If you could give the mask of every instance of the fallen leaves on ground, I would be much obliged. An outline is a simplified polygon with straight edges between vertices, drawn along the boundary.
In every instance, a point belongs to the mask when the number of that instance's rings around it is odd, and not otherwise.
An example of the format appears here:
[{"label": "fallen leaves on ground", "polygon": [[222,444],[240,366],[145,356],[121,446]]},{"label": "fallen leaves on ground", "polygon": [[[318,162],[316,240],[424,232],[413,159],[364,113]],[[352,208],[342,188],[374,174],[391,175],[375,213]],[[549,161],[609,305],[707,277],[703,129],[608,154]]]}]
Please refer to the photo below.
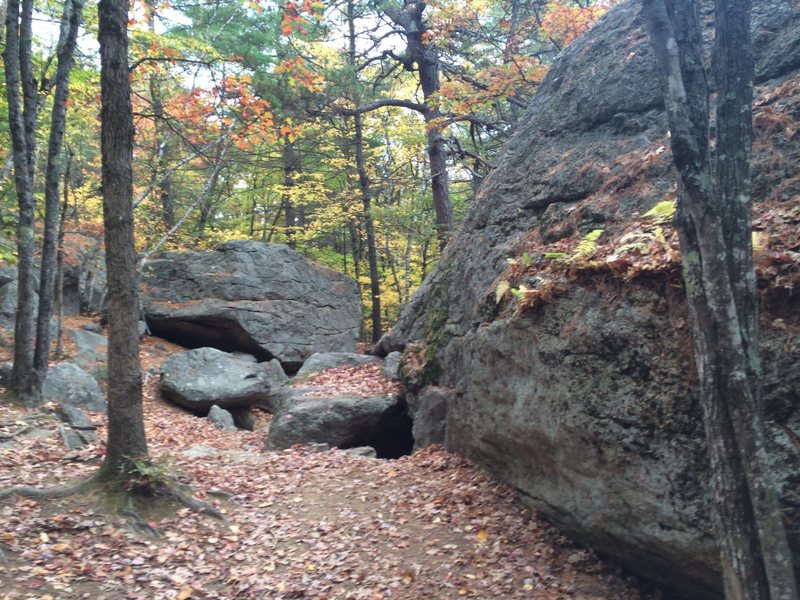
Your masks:
[{"label": "fallen leaves on ground", "polygon": [[384,395],[396,395],[401,393],[401,384],[384,376],[382,363],[377,363],[347,367],[341,367],[327,369],[294,385],[315,388],[304,392],[304,396],[313,397],[344,396],[352,396],[365,398]]},{"label": "fallen leaves on ground", "polygon": [[[194,417],[160,399],[155,376],[145,386],[146,425],[151,453],[181,480],[191,482],[195,495],[224,511],[226,523],[180,508],[150,522],[162,535],[157,540],[135,533],[122,517],[104,514],[92,498],[78,497],[40,502],[15,496],[0,503],[0,598],[183,599],[195,598],[440,599],[453,598],[642,599],[635,587],[590,553],[571,544],[519,505],[511,491],[462,459],[435,446],[397,460],[373,460],[337,451],[317,452],[301,447],[270,453],[263,448],[265,431],[222,433],[206,419]],[[37,434],[12,438],[0,450],[0,485],[54,485],[92,474],[104,451],[102,441],[73,452],[62,446],[53,422],[43,417],[34,417]],[[0,404],[0,432],[7,432],[31,412]],[[150,345],[143,350],[144,372],[169,354]],[[343,385],[358,387],[356,371],[370,381],[377,374],[361,368],[340,379]],[[104,414],[91,414],[101,440],[106,436]]]}]

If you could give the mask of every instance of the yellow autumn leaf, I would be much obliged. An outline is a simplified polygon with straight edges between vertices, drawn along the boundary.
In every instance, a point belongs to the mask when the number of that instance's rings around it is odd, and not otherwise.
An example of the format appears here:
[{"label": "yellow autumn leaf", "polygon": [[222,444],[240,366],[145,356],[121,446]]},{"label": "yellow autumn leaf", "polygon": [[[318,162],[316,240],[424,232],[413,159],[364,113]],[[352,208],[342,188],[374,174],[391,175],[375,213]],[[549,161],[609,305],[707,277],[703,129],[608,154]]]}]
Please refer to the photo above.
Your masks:
[{"label": "yellow autumn leaf", "polygon": [[482,544],[487,542],[489,538],[488,530],[484,529],[480,529],[476,534],[476,538],[477,542]]}]

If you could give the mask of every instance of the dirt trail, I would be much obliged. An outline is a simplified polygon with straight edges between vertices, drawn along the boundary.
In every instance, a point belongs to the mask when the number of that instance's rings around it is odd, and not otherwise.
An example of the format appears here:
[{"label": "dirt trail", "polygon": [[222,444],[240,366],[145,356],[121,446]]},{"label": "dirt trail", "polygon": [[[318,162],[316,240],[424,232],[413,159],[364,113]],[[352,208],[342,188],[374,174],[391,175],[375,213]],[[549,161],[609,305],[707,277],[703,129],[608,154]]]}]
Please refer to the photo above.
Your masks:
[{"label": "dirt trail", "polygon": [[[16,497],[0,503],[0,588],[0,598],[90,598],[94,599],[217,598],[337,598],[366,599],[525,598],[638,599],[646,596],[587,551],[575,547],[517,504],[511,492],[463,460],[434,447],[397,460],[374,460],[337,451],[316,452],[304,447],[276,453],[263,450],[265,431],[222,433],[207,422],[168,404],[159,398],[156,377],[149,377],[145,387],[146,425],[151,452],[171,472],[192,485],[195,494],[226,512],[226,524],[185,510],[150,518],[162,536],[155,540],[134,532],[122,518],[105,515],[90,497],[77,497],[42,503]],[[42,416],[31,435],[19,436],[0,447],[0,485],[58,483],[92,473],[102,456],[102,442],[73,452],[61,445],[54,423]],[[145,373],[178,347],[150,338],[141,352]],[[14,422],[31,413],[0,403],[0,434],[15,429]],[[101,441],[105,436],[103,415],[92,414]]]}]

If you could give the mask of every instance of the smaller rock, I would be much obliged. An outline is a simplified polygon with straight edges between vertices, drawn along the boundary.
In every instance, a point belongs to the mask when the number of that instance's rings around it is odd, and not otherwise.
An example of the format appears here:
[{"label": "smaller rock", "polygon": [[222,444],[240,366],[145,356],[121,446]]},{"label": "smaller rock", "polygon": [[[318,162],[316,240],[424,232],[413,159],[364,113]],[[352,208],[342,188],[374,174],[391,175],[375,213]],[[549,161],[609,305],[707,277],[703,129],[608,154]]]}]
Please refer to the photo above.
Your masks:
[{"label": "smaller rock", "polygon": [[144,321],[139,320],[137,325],[138,331],[138,335],[140,339],[142,338],[149,333],[149,329],[145,321]]},{"label": "smaller rock", "polygon": [[369,446],[361,446],[343,450],[344,453],[356,456],[367,458],[377,458],[377,453],[375,449]]},{"label": "smaller rock", "polygon": [[331,446],[326,443],[310,443],[307,447],[315,452],[327,452],[331,450]]},{"label": "smaller rock", "polygon": [[107,408],[105,397],[94,377],[73,363],[60,363],[49,367],[43,386],[43,401],[76,407],[90,411],[100,411],[105,412]]},{"label": "smaller rock", "polygon": [[16,266],[6,265],[2,265],[0,268],[0,287],[12,281],[17,279],[18,275]]},{"label": "smaller rock", "polygon": [[86,444],[79,434],[74,430],[63,425],[59,425],[58,430],[63,443],[70,450],[82,447]]},{"label": "smaller rock", "polygon": [[383,335],[375,345],[372,354],[376,356],[384,357],[393,352],[397,351],[401,352],[405,349],[406,343],[402,336],[392,330]]},{"label": "smaller rock", "polygon": [[84,411],[75,407],[67,405],[59,405],[57,408],[57,412],[62,421],[63,421],[74,429],[87,430],[95,430],[96,428]]},{"label": "smaller rock", "polygon": [[255,427],[255,418],[252,411],[249,407],[234,407],[228,410],[228,411],[232,416],[235,426],[239,429],[250,431],[254,431]]},{"label": "smaller rock", "polygon": [[331,368],[366,365],[381,362],[378,357],[353,353],[341,352],[326,352],[324,353],[314,353],[305,361],[295,377],[297,379],[301,379],[315,373]]},{"label": "smaller rock", "polygon": [[402,353],[394,350],[387,355],[384,361],[383,373],[388,379],[399,380],[400,378],[400,369],[402,362]]},{"label": "smaller rock", "polygon": [[221,453],[219,450],[213,447],[204,445],[196,445],[182,451],[185,456],[192,458],[201,458],[217,456]]},{"label": "smaller rock", "polygon": [[79,366],[84,369],[90,369],[96,366],[97,363],[101,363],[106,361],[108,345],[108,341],[107,337],[87,330],[83,329],[69,331],[68,335],[78,348],[78,354],[72,360]]},{"label": "smaller rock", "polygon": [[214,404],[209,411],[208,418],[219,429],[223,431],[237,431],[232,414],[228,411]]},{"label": "smaller rock", "polygon": [[87,323],[82,326],[82,329],[92,333],[98,334],[102,334],[102,328],[99,324],[95,323]]}]

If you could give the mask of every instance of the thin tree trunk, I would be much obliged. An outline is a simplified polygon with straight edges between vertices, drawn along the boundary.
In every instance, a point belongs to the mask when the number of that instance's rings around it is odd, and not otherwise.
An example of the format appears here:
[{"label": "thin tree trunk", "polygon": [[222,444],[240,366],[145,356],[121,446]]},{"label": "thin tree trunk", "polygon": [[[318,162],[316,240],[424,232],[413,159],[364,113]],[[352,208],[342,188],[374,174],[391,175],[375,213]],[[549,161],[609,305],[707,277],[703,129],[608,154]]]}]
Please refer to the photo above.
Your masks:
[{"label": "thin tree trunk", "polygon": [[296,244],[297,219],[290,191],[294,185],[295,174],[299,170],[298,165],[298,160],[293,143],[286,140],[283,147],[283,155],[284,185],[286,189],[283,202],[285,219],[284,219],[287,244],[290,248],[295,249]]},{"label": "thin tree trunk", "polygon": [[[364,153],[363,122],[361,113],[353,116],[354,126],[355,159],[362,202],[362,218],[364,223],[367,240],[367,250],[370,281],[371,314],[372,328],[372,341],[376,344],[383,334],[381,304],[380,274],[378,268],[375,228],[372,216],[370,183],[366,168]],[[355,13],[353,0],[348,0],[349,51],[348,56],[348,61],[352,68],[356,65]],[[355,104],[360,104],[357,97]],[[354,86],[358,86],[357,80]],[[353,68],[354,73],[358,72]]]},{"label": "thin tree trunk", "polygon": [[[33,304],[35,295],[34,272],[35,238],[35,209],[31,160],[33,155],[28,147],[34,137],[26,131],[30,120],[28,113],[30,81],[24,81],[32,77],[30,38],[30,20],[32,16],[32,1],[28,0],[21,7],[18,0],[9,0],[6,18],[6,44],[4,52],[6,87],[10,131],[13,151],[15,185],[19,210],[17,231],[18,271],[18,286],[17,311],[15,324],[14,363],[11,379],[11,386],[25,403],[38,402],[37,378],[33,368],[33,342],[35,319]],[[24,106],[20,93],[20,86],[25,90]]]},{"label": "thin tree trunk", "polygon": [[719,0],[716,9],[715,69],[719,72],[718,86],[716,166],[712,165],[709,146],[709,91],[703,66],[701,31],[697,3],[691,0],[645,0],[645,13],[665,90],[665,102],[670,128],[673,157],[679,176],[679,209],[677,223],[683,258],[685,283],[692,324],[695,359],[700,380],[701,402],[711,464],[712,520],[720,552],[725,597],[746,600],[796,600],[797,592],[792,563],[773,482],[768,469],[759,396],[759,373],[755,308],[756,304],[751,244],[749,170],[753,65],[750,37],[750,0]]},{"label": "thin tree trunk", "polygon": [[56,266],[56,280],[54,300],[57,322],[55,355],[60,358],[63,354],[63,321],[64,313],[63,298],[64,276],[64,245],[66,218],[69,206],[69,186],[72,161],[74,154],[69,148],[66,166],[64,171],[63,192],[63,201],[58,230],[58,248]]},{"label": "thin tree trunk", "polygon": [[408,70],[418,70],[424,101],[424,117],[427,133],[427,151],[430,165],[431,185],[437,232],[441,249],[445,246],[453,229],[454,225],[449,189],[447,166],[447,142],[445,138],[445,128],[441,122],[441,114],[436,97],[440,89],[440,67],[438,54],[435,45],[426,43],[425,35],[428,30],[423,16],[426,6],[425,2],[414,0],[404,0],[402,9],[388,4],[382,5],[383,12],[396,24],[403,29],[407,41],[406,55],[403,65]]},{"label": "thin tree trunk", "polygon": [[138,296],[133,232],[132,183],[133,118],[131,108],[127,26],[129,5],[127,0],[100,0],[98,10],[101,59],[101,135],[103,199],[108,289],[109,338],[108,357],[108,442],[102,471],[109,476],[129,467],[132,459],[147,457],[148,452],[143,423],[141,378],[138,348]]},{"label": "thin tree trunk", "polygon": [[59,43],[54,97],[49,140],[45,181],[45,211],[39,291],[39,301],[34,366],[40,385],[46,376],[50,353],[50,323],[53,312],[53,300],[58,248],[59,198],[59,185],[61,178],[61,152],[65,128],[70,75],[72,69],[74,52],[82,14],[83,0],[67,0],[64,6]]}]

